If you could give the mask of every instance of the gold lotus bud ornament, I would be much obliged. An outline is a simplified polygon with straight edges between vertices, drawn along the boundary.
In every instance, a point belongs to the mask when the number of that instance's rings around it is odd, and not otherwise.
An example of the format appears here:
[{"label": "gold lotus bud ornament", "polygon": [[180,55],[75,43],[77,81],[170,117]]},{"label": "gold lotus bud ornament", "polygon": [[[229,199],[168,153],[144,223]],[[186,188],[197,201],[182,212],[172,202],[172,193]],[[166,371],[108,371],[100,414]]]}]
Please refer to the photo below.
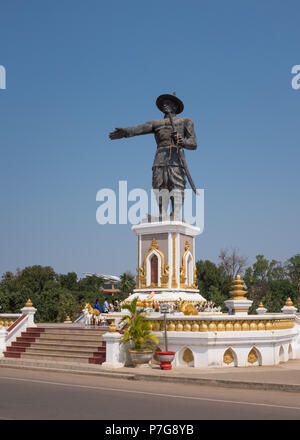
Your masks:
[{"label": "gold lotus bud ornament", "polygon": [[117,332],[117,328],[114,321],[112,321],[109,327],[109,332],[113,333]]},{"label": "gold lotus bud ornament", "polygon": [[66,320],[66,322],[71,322],[71,320],[69,316],[70,315],[67,315]]},{"label": "gold lotus bud ornament", "polygon": [[293,305],[293,303],[290,297],[286,300],[286,304],[284,304],[288,307],[292,307]]},{"label": "gold lotus bud ornament", "polygon": [[33,305],[30,299],[28,299],[25,305],[25,307],[33,307]]},{"label": "gold lotus bud ornament", "polygon": [[245,291],[244,280],[241,279],[240,275],[237,275],[235,280],[233,282],[233,287],[232,285],[233,290],[230,291],[230,294],[234,296],[233,300],[245,300],[244,295],[248,294],[247,293],[246,289]]}]

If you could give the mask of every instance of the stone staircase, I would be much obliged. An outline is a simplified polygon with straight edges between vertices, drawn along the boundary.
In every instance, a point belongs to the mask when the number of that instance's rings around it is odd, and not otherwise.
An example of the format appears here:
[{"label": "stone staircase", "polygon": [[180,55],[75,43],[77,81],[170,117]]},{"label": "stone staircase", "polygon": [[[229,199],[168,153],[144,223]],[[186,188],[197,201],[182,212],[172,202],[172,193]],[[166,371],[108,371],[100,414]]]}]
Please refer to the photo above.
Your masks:
[{"label": "stone staircase", "polygon": [[4,358],[10,358],[26,360],[47,361],[59,363],[101,364],[105,361],[106,353],[106,348],[105,343],[101,337],[108,329],[88,328],[83,328],[67,326],[55,326],[49,327],[41,325],[33,328],[29,328],[8,347],[4,353]]}]

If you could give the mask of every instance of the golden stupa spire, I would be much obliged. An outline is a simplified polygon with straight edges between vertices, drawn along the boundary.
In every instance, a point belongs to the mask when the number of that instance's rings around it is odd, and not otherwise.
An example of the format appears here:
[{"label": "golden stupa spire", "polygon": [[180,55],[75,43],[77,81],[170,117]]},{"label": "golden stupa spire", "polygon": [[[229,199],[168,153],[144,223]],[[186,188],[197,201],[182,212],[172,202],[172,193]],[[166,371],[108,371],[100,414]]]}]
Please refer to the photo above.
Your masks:
[{"label": "golden stupa spire", "polygon": [[232,285],[233,290],[230,291],[230,294],[234,296],[233,300],[245,300],[246,298],[244,297],[247,293],[246,289],[245,291],[244,280],[241,279],[240,275],[237,275],[234,281],[233,282],[233,287]]}]

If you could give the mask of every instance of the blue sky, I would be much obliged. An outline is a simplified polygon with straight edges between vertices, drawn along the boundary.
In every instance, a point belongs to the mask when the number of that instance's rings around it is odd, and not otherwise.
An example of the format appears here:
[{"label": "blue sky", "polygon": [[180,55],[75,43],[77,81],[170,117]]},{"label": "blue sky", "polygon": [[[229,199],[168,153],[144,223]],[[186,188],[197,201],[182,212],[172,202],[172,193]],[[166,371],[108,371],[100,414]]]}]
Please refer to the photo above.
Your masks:
[{"label": "blue sky", "polygon": [[183,115],[193,118],[199,149],[185,154],[196,186],[205,189],[205,231],[197,240],[196,257],[216,261],[221,248],[238,247],[251,264],[259,253],[282,261],[299,252],[300,176],[299,123],[300,91],[291,88],[291,67],[300,63],[299,40],[300,3],[294,0],[208,1],[136,1],[2,0],[0,10],[0,63],[7,71],[7,90],[0,90],[0,207],[0,273],[34,264],[49,265],[62,274],[69,271],[119,274],[128,269],[134,272],[136,264],[136,239],[129,225],[99,225],[96,221],[96,192],[102,188],[117,189],[118,180],[128,180],[128,188],[151,188],[151,169],[156,143],[151,135],[111,142],[107,134],[115,127],[133,125],[161,117],[154,102],[159,94],[176,92],[186,105]]}]

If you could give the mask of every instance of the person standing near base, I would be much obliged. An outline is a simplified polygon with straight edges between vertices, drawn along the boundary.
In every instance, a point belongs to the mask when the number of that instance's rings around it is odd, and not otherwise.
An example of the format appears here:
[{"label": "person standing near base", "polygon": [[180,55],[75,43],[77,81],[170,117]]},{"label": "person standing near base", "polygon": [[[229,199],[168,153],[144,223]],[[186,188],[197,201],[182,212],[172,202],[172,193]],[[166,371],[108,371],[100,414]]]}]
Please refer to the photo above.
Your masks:
[{"label": "person standing near base", "polygon": [[108,313],[109,311],[109,305],[107,299],[106,297],[103,305],[103,313]]}]

